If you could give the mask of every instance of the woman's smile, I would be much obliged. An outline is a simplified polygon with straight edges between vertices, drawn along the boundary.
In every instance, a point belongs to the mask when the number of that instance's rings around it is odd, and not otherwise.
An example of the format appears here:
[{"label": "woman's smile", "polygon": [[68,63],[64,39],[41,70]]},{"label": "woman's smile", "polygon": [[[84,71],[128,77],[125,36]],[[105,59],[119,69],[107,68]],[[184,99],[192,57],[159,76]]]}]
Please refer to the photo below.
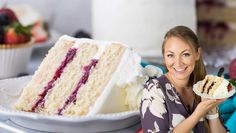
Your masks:
[{"label": "woman's smile", "polygon": [[173,68],[177,73],[181,73],[186,72],[184,71],[188,68],[187,67],[177,68],[173,67]]}]

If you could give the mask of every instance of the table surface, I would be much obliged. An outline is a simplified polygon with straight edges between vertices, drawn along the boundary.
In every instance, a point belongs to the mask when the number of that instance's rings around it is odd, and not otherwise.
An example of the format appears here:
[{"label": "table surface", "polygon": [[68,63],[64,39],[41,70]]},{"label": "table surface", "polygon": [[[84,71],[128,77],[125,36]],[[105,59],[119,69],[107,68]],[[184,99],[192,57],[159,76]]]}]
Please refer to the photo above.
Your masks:
[{"label": "table surface", "polygon": [[[22,126],[16,124],[9,119],[5,120],[1,120],[1,115],[0,117],[0,122],[2,122],[7,125],[17,129],[18,130],[20,130],[16,132],[19,133],[21,132],[24,133],[48,133],[46,132],[35,130],[30,129],[22,127]],[[141,124],[139,123],[136,124],[130,127],[123,129],[114,131],[106,132],[109,133],[135,133],[140,127],[141,129]],[[15,133],[16,131],[15,132],[13,131],[8,130],[4,129],[3,130],[0,126],[0,133]]]}]

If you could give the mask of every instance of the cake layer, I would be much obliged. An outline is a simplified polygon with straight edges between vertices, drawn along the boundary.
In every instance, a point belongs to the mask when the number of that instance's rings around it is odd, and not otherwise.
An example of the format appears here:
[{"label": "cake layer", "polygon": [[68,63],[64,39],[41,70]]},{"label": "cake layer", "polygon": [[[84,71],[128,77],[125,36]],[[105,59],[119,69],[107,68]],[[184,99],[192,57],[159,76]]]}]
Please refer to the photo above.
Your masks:
[{"label": "cake layer", "polygon": [[198,21],[217,21],[234,22],[235,24],[236,20],[236,6],[234,7],[229,7],[213,6],[209,7],[209,6],[204,5],[197,7],[197,15]]},{"label": "cake layer", "polygon": [[64,104],[64,103],[71,94],[71,93],[76,87],[83,75],[83,67],[84,67],[90,63],[92,59],[96,54],[98,50],[97,46],[95,45],[91,45],[84,43],[83,45],[83,43],[79,45],[78,50],[75,57],[71,63],[65,69],[63,74],[62,72],[61,78],[57,80],[54,87],[50,93],[50,94],[47,95],[44,108],[43,107],[42,113],[53,114],[54,114],[58,113],[58,109],[62,107]]},{"label": "cake layer", "polygon": [[48,54],[41,64],[38,69],[35,73],[31,80],[24,89],[15,107],[19,110],[30,111],[35,104],[35,103],[39,98],[38,94],[43,91],[45,86],[47,86],[49,81],[51,80],[54,75],[56,70],[58,69],[61,64],[61,60],[62,61],[65,59],[66,55],[69,50],[74,44],[76,42],[72,41],[69,41],[65,39],[61,39],[61,40],[57,42],[55,46],[51,49],[50,50]]},{"label": "cake layer", "polygon": [[100,96],[106,86],[109,82],[118,66],[120,62],[125,49],[122,45],[114,44],[110,44],[106,49],[99,60],[94,70],[91,74],[88,79],[88,81],[83,87],[82,85],[79,92],[78,90],[76,102],[72,104],[68,105],[68,106],[62,114],[67,115],[86,115],[90,110],[99,96]]},{"label": "cake layer", "polygon": [[218,22],[204,21],[202,22],[198,22],[198,35],[200,43],[205,50],[213,50],[221,48],[219,49],[221,50],[227,50],[233,47],[236,41],[235,34],[236,36],[236,24],[232,23]]}]

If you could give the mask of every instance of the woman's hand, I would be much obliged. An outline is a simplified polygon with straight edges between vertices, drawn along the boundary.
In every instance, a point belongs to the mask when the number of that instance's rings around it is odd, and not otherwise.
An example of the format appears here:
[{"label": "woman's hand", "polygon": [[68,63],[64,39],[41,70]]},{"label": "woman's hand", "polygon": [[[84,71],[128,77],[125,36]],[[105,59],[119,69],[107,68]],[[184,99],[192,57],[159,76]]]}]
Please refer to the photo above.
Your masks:
[{"label": "woman's hand", "polygon": [[216,108],[218,105],[219,104],[225,100],[227,99],[202,99],[202,102],[199,103],[194,112],[199,119],[200,119],[206,115],[207,113],[212,114],[217,112]]}]

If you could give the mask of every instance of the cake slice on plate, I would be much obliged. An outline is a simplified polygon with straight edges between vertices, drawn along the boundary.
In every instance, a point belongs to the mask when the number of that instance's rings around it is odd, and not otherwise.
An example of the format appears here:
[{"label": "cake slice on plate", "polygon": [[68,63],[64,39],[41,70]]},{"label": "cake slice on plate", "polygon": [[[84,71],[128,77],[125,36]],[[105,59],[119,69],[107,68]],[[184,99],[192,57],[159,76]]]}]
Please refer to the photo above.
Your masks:
[{"label": "cake slice on plate", "polygon": [[201,82],[199,87],[198,90],[201,93],[206,94],[210,96],[216,97],[218,96],[227,95],[230,90],[232,89],[232,87],[229,81],[221,77],[211,75],[207,75],[202,82]]},{"label": "cake slice on plate", "polygon": [[[143,74],[141,64],[140,66],[141,58],[135,52],[123,44],[115,42],[105,42],[86,39],[78,39],[67,36],[62,36],[57,42],[53,48],[51,48],[32,78],[32,79],[23,90],[23,91],[18,101],[15,106],[17,110],[47,114],[52,114],[69,116],[92,115],[99,113],[107,113],[118,112],[137,109],[138,99],[136,103],[130,103],[126,101],[128,95],[127,92],[135,92],[132,97],[137,99],[141,90],[143,82]],[[135,91],[130,91],[130,89],[134,89],[138,89]]]}]

